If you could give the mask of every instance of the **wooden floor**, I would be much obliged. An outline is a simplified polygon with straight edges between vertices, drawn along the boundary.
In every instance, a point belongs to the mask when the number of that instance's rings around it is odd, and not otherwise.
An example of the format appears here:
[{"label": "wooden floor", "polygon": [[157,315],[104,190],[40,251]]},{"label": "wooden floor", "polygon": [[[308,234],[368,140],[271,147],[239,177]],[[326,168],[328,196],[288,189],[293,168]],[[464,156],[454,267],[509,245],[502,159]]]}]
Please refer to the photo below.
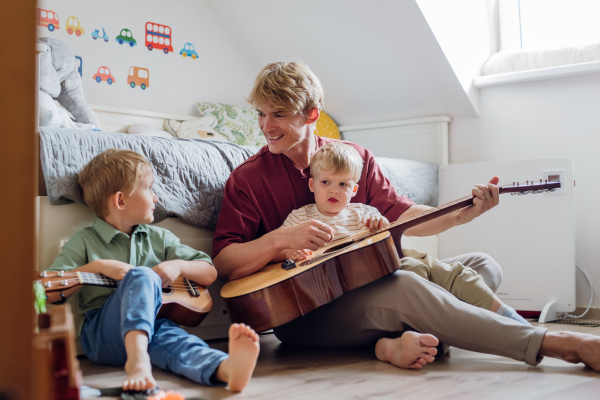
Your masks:
[{"label": "wooden floor", "polygon": [[[547,358],[536,368],[506,358],[480,354],[453,348],[450,356],[440,358],[420,371],[401,370],[375,359],[372,346],[352,349],[320,349],[297,347],[283,345],[272,335],[261,335],[261,353],[252,381],[242,394],[234,394],[223,388],[204,387],[156,368],[153,372],[161,390],[177,390],[188,398],[215,399],[270,399],[274,400],[291,399],[479,399],[596,399],[600,398],[600,374],[585,367]],[[92,387],[101,388],[120,386],[125,376],[122,368],[95,365],[85,358],[80,360],[85,384]],[[566,330],[589,333],[600,336],[600,327],[594,328],[561,324],[544,324],[551,331]],[[210,342],[211,347],[227,350],[227,341]]]}]

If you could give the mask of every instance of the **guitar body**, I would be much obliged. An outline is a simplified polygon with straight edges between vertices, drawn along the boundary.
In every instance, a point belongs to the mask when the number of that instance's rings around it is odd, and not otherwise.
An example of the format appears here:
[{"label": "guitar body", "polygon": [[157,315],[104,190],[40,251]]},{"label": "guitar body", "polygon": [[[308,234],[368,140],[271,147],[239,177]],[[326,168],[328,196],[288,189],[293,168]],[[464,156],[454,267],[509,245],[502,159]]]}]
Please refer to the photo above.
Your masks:
[{"label": "guitar body", "polygon": [[282,263],[269,264],[257,273],[230,282],[223,287],[221,294],[227,304],[231,314],[232,321],[249,325],[258,332],[282,325],[338,298],[350,291],[365,285],[389,274],[400,268],[400,259],[389,232],[383,232],[360,241],[326,246],[316,251],[311,263],[299,262],[295,268],[288,270],[282,269]]},{"label": "guitar body", "polygon": [[[457,200],[428,210],[420,214],[397,220],[386,227],[374,232],[363,232],[334,242],[317,250],[311,259],[299,262],[287,269],[281,267],[290,267],[287,263],[278,263],[270,264],[254,274],[232,281],[223,286],[221,293],[229,308],[233,322],[241,322],[249,325],[258,332],[282,325],[338,298],[350,291],[365,285],[391,273],[400,268],[400,259],[404,256],[401,246],[402,235],[407,229],[442,216],[454,211],[473,205],[473,194]],[[561,186],[560,182],[542,183],[541,179],[539,184],[532,182],[520,183],[499,187],[499,194],[507,193],[524,195],[530,193],[551,193]]]},{"label": "guitar body", "polygon": [[[188,327],[196,327],[202,322],[212,308],[212,299],[206,287],[196,286],[199,293],[199,297],[190,296],[189,292],[183,291],[169,290],[169,288],[163,288],[162,299],[163,303],[156,318],[167,318],[180,325]],[[171,284],[174,286],[180,286],[185,285],[183,278],[179,277]]]}]

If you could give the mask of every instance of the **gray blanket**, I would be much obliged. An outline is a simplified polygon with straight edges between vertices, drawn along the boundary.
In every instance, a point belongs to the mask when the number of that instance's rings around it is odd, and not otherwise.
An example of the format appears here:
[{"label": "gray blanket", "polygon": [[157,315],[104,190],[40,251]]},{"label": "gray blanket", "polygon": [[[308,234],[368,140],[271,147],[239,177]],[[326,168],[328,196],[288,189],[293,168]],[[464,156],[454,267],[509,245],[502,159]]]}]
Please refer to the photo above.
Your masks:
[{"label": "gray blanket", "polygon": [[[144,155],[152,165],[155,175],[154,189],[159,198],[155,211],[155,223],[171,216],[176,216],[193,225],[211,229],[215,228],[221,207],[225,183],[234,168],[259,150],[255,147],[238,145],[230,143],[196,139],[173,139],[83,130],[42,128],[40,132],[40,152],[42,167],[50,203],[56,205],[74,202],[83,203],[82,193],[77,181],[77,174],[94,156],[109,148],[129,149]],[[405,194],[418,204],[437,205],[437,165],[404,160],[379,158],[378,162],[400,194]]]}]

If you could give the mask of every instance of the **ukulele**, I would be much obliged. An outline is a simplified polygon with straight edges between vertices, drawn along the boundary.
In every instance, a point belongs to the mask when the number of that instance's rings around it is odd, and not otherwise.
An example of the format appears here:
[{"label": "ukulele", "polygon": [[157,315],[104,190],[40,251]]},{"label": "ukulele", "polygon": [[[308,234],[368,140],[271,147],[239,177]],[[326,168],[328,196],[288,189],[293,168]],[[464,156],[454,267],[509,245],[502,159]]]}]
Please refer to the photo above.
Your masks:
[{"label": "ukulele", "polygon": [[[207,289],[185,278],[179,277],[168,286],[162,288],[162,306],[156,318],[167,318],[180,325],[188,327],[194,327],[200,324],[212,308],[212,299]],[[35,274],[34,280],[42,283],[47,294],[65,291],[70,294],[79,289],[78,286],[88,285],[109,287],[113,288],[118,286],[120,282],[107,277],[101,274],[82,272],[50,271],[45,271]],[[61,293],[62,299],[66,297]]]},{"label": "ukulele", "polygon": [[[233,322],[246,324],[259,332],[282,325],[340,297],[346,293],[383,277],[399,269],[401,265],[400,259],[404,256],[401,245],[402,233],[410,228],[457,210],[473,205],[474,196],[470,195],[410,217],[400,219],[379,230],[362,232],[332,242],[316,250],[311,258],[296,262],[289,260],[283,262],[269,264],[253,274],[229,282],[222,287],[221,294],[229,309]],[[515,183],[511,185],[499,187],[499,194],[521,195],[553,192],[562,185],[558,182],[544,183],[540,180],[539,184],[527,181],[526,184]]]}]

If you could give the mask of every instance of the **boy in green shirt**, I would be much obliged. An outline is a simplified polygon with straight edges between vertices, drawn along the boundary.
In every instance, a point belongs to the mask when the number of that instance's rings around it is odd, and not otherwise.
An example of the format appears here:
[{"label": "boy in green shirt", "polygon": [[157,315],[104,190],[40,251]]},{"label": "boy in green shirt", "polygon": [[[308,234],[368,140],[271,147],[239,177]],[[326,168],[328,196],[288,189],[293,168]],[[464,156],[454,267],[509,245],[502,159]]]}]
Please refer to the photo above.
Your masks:
[{"label": "boy in green shirt", "polygon": [[194,381],[207,385],[228,385],[232,391],[241,391],[248,383],[255,367],[259,351],[258,335],[251,328],[242,324],[233,324],[229,331],[229,355],[211,348],[199,338],[188,333],[168,319],[155,319],[162,304],[162,287],[167,286],[180,276],[206,287],[216,280],[217,274],[209,256],[180,243],[178,238],[169,231],[152,225],[154,208],[158,198],[152,189],[154,178],[150,163],[142,156],[130,150],[109,149],[92,159],[78,175],[86,204],[99,216],[93,225],[78,232],[66,243],[50,269],[56,270],[100,273],[110,278],[122,281],[117,289],[87,286],[79,290],[78,308],[85,318],[81,332],[81,345],[86,356],[98,364],[124,365],[127,376],[122,386],[126,390],[145,390],[157,386],[151,371],[151,364],[182,375]]}]

